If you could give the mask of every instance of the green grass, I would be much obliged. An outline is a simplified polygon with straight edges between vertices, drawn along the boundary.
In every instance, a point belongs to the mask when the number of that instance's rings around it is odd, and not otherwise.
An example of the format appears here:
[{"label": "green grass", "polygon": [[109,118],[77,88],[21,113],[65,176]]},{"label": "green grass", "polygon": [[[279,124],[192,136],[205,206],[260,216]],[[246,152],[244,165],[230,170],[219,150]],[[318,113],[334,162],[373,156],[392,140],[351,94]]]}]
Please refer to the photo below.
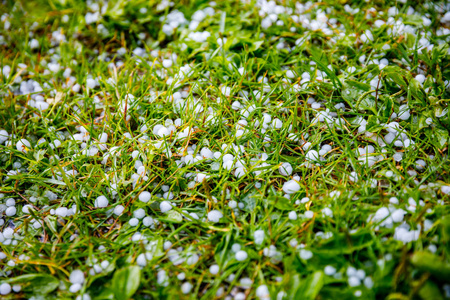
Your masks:
[{"label": "green grass", "polygon": [[[437,1],[352,1],[350,13],[345,1],[327,0],[304,7],[288,0],[276,4],[293,9],[276,15],[282,23],[264,26],[266,15],[256,1],[174,1],[173,6],[163,7],[160,1],[135,1],[85,2],[61,1],[6,1],[0,8],[0,127],[9,135],[0,132],[0,255],[0,293],[10,286],[15,288],[1,299],[243,299],[442,299],[450,297],[449,137],[450,119],[448,108],[450,89],[449,22],[441,22],[450,5]],[[177,9],[187,21],[168,35],[166,20]],[[390,122],[397,122],[404,146],[386,142]],[[195,158],[205,146],[218,156],[213,158],[202,158],[191,165],[181,161],[189,154]],[[86,278],[75,292],[69,277],[73,270],[81,270]],[[211,7],[196,29],[188,29],[194,12]],[[173,132],[161,137],[154,130],[156,124],[169,126],[176,124]],[[299,191],[285,196],[285,182],[294,179]],[[137,227],[129,223],[140,208],[145,211],[146,221],[140,220]],[[310,149],[319,152],[325,143],[332,150],[308,161]],[[210,222],[207,214],[216,209],[224,215],[219,222]],[[223,165],[224,154],[234,155],[234,167],[230,170]],[[204,42],[192,41],[192,32],[209,32]],[[236,259],[236,243],[249,255],[243,262]],[[278,169],[286,161],[294,168],[292,174],[284,175]],[[108,200],[108,207],[96,207],[95,200],[103,194]],[[44,111],[35,106],[37,94],[49,104]],[[328,17],[318,30],[305,24]],[[16,146],[24,138],[32,145],[25,152]],[[86,18],[100,10],[99,19],[87,25]],[[152,193],[147,203],[138,199],[143,190]],[[172,210],[161,212],[162,201],[171,201]],[[265,233],[262,243],[255,243],[255,231]],[[404,218],[392,223],[393,213],[405,212]],[[54,213],[68,209],[74,214],[62,217]],[[144,165],[148,179],[135,174]],[[219,265],[218,274],[211,274],[210,266]],[[411,117],[401,118],[407,104]],[[206,175],[205,181],[194,180],[199,173]],[[118,215],[112,211],[121,205],[125,209]],[[363,42],[368,29],[374,38]],[[171,67],[162,66],[167,59],[174,60]],[[11,216],[6,207],[15,207],[17,212]],[[100,134],[107,133],[108,140],[100,142]],[[264,298],[264,284],[271,295]],[[391,209],[388,215],[383,214],[383,207]],[[389,22],[378,27],[376,20]],[[38,47],[29,45],[36,38]],[[97,82],[89,88],[91,77]],[[271,125],[279,118],[280,126]]]}]

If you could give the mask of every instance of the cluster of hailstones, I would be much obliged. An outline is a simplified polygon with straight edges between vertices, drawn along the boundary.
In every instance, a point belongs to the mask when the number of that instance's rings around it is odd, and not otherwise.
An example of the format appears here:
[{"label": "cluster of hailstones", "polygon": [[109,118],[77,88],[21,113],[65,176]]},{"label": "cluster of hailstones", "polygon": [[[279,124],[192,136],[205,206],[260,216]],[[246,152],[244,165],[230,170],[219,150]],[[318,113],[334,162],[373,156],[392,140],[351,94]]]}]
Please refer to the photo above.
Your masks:
[{"label": "cluster of hailstones", "polygon": [[[295,10],[278,5],[273,1],[257,1],[262,19],[261,27],[266,28],[274,25],[283,26],[282,14],[289,14],[296,23],[309,30],[319,30],[331,36],[337,20],[328,18],[324,11],[318,11],[314,20],[306,13],[311,7],[312,3],[296,3]],[[187,25],[191,31],[187,38],[197,42],[205,42],[211,35],[206,31],[194,32],[202,21],[215,13],[214,8],[208,7],[193,14],[191,23],[185,19],[183,13],[175,10],[170,12],[164,20],[163,31],[170,36],[177,28]],[[222,158],[222,167],[229,170],[234,169],[237,177],[245,175],[246,167],[242,160],[228,153],[214,152],[207,148],[201,149],[200,154],[195,155],[195,148],[193,144],[177,163],[190,165],[204,159],[212,160]],[[361,119],[358,130],[383,148],[392,143],[396,147],[406,147],[414,146],[414,141],[408,137],[408,133],[395,122],[385,124],[387,134],[381,136],[366,131],[367,120]],[[417,206],[424,206],[424,202],[410,198],[406,210],[398,207],[398,199],[392,197],[388,207],[381,207],[374,215],[370,216],[368,222],[377,222],[382,227],[392,228],[393,224],[402,222],[406,213],[415,211]],[[34,80],[22,81],[18,75],[14,81],[21,84],[16,92],[23,94],[33,94],[28,105],[42,111],[49,109],[49,104],[39,92],[52,88],[46,82],[42,86]],[[389,25],[388,34],[417,33],[413,26],[403,24],[401,20],[394,20],[399,11],[395,6],[388,10],[388,20],[374,20],[375,27]],[[84,155],[96,155],[99,151],[106,150],[107,134],[102,132],[95,146],[88,146],[89,136],[86,130],[81,129],[80,133],[74,135],[75,140],[79,141]],[[378,155],[371,155],[376,151],[371,145],[356,149],[360,162],[370,166],[386,156],[386,148]],[[420,225],[414,230],[404,223],[395,228],[394,238],[406,243],[417,239],[421,230]],[[365,276],[364,271],[349,267],[347,272],[349,286],[358,286],[363,282],[369,289],[373,284],[370,277]],[[305,141],[303,148],[306,152],[306,161],[310,164],[320,160],[333,149],[330,145],[324,144],[319,151],[310,149],[311,144]],[[168,136],[181,126],[181,119],[153,127],[153,133],[160,137]],[[339,129],[340,121],[332,111],[318,111],[314,122],[324,122]],[[16,245],[21,238],[11,228],[6,228],[0,235],[0,242],[5,245]],[[84,281],[84,273],[75,269],[70,276],[70,292],[79,292]],[[9,197],[0,203],[0,211],[10,217],[16,215],[17,211],[15,200]],[[299,177],[295,175],[283,184],[283,190],[287,196],[300,190]],[[87,24],[96,23],[103,13],[95,2],[88,5],[93,12],[88,12],[85,17]],[[80,92],[81,86],[71,74],[72,69],[66,68],[62,74],[67,80],[63,87],[70,86],[73,92]],[[145,226],[152,226],[156,221],[145,215],[145,211],[137,209],[130,220],[131,225],[142,219]],[[50,214],[64,217],[77,214],[77,206],[50,209]],[[409,107],[405,104],[400,106],[399,113],[393,113],[391,119],[407,120],[410,116]],[[274,263],[280,260],[281,253],[273,245],[264,249],[264,255],[271,258]],[[282,122],[278,119],[271,120],[271,116],[265,114],[262,127],[282,128]],[[4,282],[0,287],[0,294],[4,295],[21,290],[20,284],[11,286]],[[90,273],[95,275],[108,267],[108,261],[94,261]],[[237,261],[247,260],[247,254],[238,243],[232,246]],[[11,145],[15,137],[4,130],[0,130],[0,144]],[[131,176],[136,182],[140,178],[147,180],[145,167],[137,161],[137,172]],[[28,139],[21,139],[16,142],[17,150],[25,152],[32,148]],[[270,299],[267,286],[261,284],[255,292],[260,299]],[[57,62],[49,62],[43,75],[58,72],[61,67]],[[240,138],[245,132],[247,120],[240,120],[236,126],[236,136]],[[98,208],[108,207],[110,201],[104,196],[99,196],[93,204]],[[292,174],[294,168],[286,162],[279,167],[280,174],[288,176]],[[213,210],[208,213],[208,221],[217,222],[223,217],[221,211]],[[249,115],[253,108],[245,108],[237,100],[231,107],[236,110],[241,110],[242,115]],[[65,40],[64,34],[55,30],[52,34],[52,43],[56,45]],[[419,49],[426,48],[430,51],[434,46],[424,35],[419,41]],[[361,42],[366,43],[374,40],[372,31],[366,30],[360,37]],[[375,64],[381,69],[390,64],[386,58],[372,60],[367,62]],[[149,252],[138,256],[138,265],[144,265],[151,258]],[[160,210],[167,213],[174,204],[168,201],[161,201]],[[88,78],[85,85],[91,89],[96,88],[99,84],[95,78]],[[256,245],[260,244],[264,237],[264,231],[256,231],[254,235]],[[175,249],[170,249],[171,261],[178,264],[180,260]],[[167,274],[161,270],[158,274],[158,283],[167,283]],[[313,109],[320,109],[322,104],[311,98],[307,100]],[[145,191],[138,196],[141,201],[148,202],[152,194]],[[338,277],[335,268],[329,265],[325,269],[326,274]],[[344,10],[352,15],[358,13],[359,9],[345,5]],[[164,68],[170,68],[176,59],[165,59],[162,63]],[[182,284],[182,291],[188,293],[193,287],[188,281]],[[426,81],[425,74],[420,73],[414,78],[422,85]],[[448,35],[450,30],[445,27],[437,30],[437,36]],[[311,75],[306,72],[301,75],[301,85],[308,82]],[[170,1],[163,1],[156,8],[160,11],[171,5]],[[39,47],[39,41],[31,38],[29,45],[33,50]],[[196,182],[200,182],[208,176],[198,172],[194,177]],[[450,23],[450,11],[441,18],[440,23]],[[427,166],[423,160],[417,160],[416,166],[420,171]],[[300,252],[302,259],[308,259],[312,254],[305,249]],[[174,196],[163,186],[164,198],[169,200]],[[119,205],[114,208],[114,214],[119,215],[123,213],[124,207]],[[380,83],[373,77],[369,82],[372,88],[379,87]],[[210,274],[219,273],[219,266],[214,264],[210,268]],[[423,225],[426,232],[432,225],[432,221],[426,219]],[[431,20],[425,16],[421,16],[424,26],[430,26]],[[10,66],[3,66],[3,75],[8,76],[11,70]],[[393,155],[395,161],[402,161],[402,151]],[[352,171],[349,180],[358,181],[358,173]],[[189,128],[179,133],[180,139],[190,134]],[[189,67],[185,67],[177,78],[179,79],[189,72]],[[35,228],[42,227],[42,222],[35,220],[31,225]],[[50,143],[50,147],[58,147],[62,141],[55,140]],[[450,186],[442,186],[441,191],[446,194],[450,193]],[[21,209],[27,214],[33,206],[28,204]],[[194,254],[186,259],[192,263],[199,259]],[[296,74],[290,70],[286,72],[288,78],[295,78]],[[77,175],[75,170],[65,170],[66,175]],[[46,198],[55,199],[56,195],[47,191]],[[324,72],[317,72],[318,79],[327,77]],[[243,149],[233,145],[235,153],[242,153]],[[410,6],[405,14],[410,15],[416,12]],[[105,155],[105,159],[114,154],[114,147]],[[276,48],[287,48],[286,44],[281,41]],[[290,212],[289,219],[296,219],[296,212]],[[237,293],[235,299],[245,298],[245,294]],[[331,209],[325,208],[323,214],[332,214]],[[364,55],[360,57],[360,63],[367,63]],[[425,122],[432,126],[433,120],[429,117]],[[132,154],[134,159],[140,154],[137,150]],[[230,207],[237,207],[235,201],[230,201]],[[216,40],[220,44],[226,42],[225,38]],[[358,70],[354,67],[346,71],[352,73]],[[389,170],[386,177],[396,176]],[[30,202],[35,203],[36,197],[29,197]],[[0,251],[0,260],[7,257]],[[248,280],[244,278],[241,283],[244,287]],[[27,68],[25,64],[19,64],[18,68]],[[141,56],[141,52],[137,48],[135,54]],[[390,45],[385,45],[382,50],[388,50]],[[226,94],[230,91],[225,88],[221,91]],[[0,218],[0,227],[6,222]],[[69,17],[65,16],[62,22],[67,22]],[[61,174],[56,174],[56,179],[61,179]],[[19,163],[15,163],[15,168],[20,169]],[[262,153],[262,161],[268,158]],[[15,171],[9,171],[7,175],[13,175]],[[170,247],[166,242],[164,246],[166,250]],[[299,202],[310,201],[307,197]],[[371,18],[372,14],[366,14],[366,18]],[[194,212],[191,217],[198,218]],[[180,273],[179,280],[184,279]],[[342,104],[335,109],[343,108]],[[241,67],[239,73],[245,71]],[[296,31],[294,26],[290,31]],[[262,166],[269,166],[263,162]],[[412,174],[416,171],[407,171]]]}]

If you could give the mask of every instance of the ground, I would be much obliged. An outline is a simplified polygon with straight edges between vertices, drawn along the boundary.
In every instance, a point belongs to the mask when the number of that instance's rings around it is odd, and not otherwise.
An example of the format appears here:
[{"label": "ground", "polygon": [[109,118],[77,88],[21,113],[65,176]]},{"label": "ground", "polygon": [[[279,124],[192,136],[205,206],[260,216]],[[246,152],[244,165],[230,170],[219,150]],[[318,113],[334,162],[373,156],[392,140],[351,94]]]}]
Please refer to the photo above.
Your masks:
[{"label": "ground", "polygon": [[30,1],[4,1],[0,7],[0,290],[1,299],[438,299],[450,298],[450,164],[448,160],[450,79],[450,3],[446,1],[361,1],[327,0],[319,2],[269,1],[192,1],[120,0],[83,2],[76,0]]}]

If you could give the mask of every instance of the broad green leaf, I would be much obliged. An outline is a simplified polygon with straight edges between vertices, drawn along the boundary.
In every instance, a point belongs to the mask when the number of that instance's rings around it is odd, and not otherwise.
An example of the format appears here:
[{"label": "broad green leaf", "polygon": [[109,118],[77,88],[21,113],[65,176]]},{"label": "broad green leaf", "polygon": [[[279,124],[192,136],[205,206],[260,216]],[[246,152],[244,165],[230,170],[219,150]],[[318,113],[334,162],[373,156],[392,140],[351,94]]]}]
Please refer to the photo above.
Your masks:
[{"label": "broad green leaf", "polygon": [[364,92],[366,92],[370,91],[371,87],[370,84],[353,80],[347,79],[345,82],[345,84],[349,87],[353,87]]},{"label": "broad green leaf", "polygon": [[44,218],[44,221],[45,223],[51,231],[52,232],[57,235],[58,234],[57,225],[57,216],[48,215],[48,216]]},{"label": "broad green leaf", "polygon": [[426,122],[426,119],[429,117],[426,115],[422,115],[424,114],[420,115],[419,119],[418,120],[418,129],[421,130],[421,129],[429,126]]},{"label": "broad green leaf", "polygon": [[391,80],[396,83],[396,85],[403,89],[405,89],[407,88],[407,84],[406,82],[400,73],[396,72],[387,72],[383,74],[385,74],[385,77]]},{"label": "broad green leaf", "polygon": [[409,88],[411,94],[416,100],[415,102],[419,104],[422,104],[422,106],[425,106],[427,102],[426,95],[426,94],[423,88],[420,84],[416,79],[412,78],[409,83],[410,83]]},{"label": "broad green leaf", "polygon": [[321,271],[317,271],[307,277],[304,281],[302,281],[295,295],[295,299],[315,299],[318,295],[324,284],[324,273]]},{"label": "broad green leaf", "polygon": [[44,296],[50,293],[56,289],[59,285],[59,280],[51,275],[47,274],[27,274],[5,280],[2,282],[7,282],[11,284],[11,285],[16,284],[20,284],[24,292],[29,292],[38,295]]},{"label": "broad green leaf", "polygon": [[418,251],[413,254],[411,258],[411,263],[417,268],[422,271],[428,272],[432,274],[438,278],[450,278],[450,263],[444,262],[441,258],[436,255],[426,251]]},{"label": "broad green leaf", "polygon": [[375,97],[371,96],[373,95],[369,95],[365,97],[363,97],[358,106],[358,109],[367,110],[374,110],[375,106]]},{"label": "broad green leaf", "polygon": [[405,36],[406,44],[409,49],[414,49],[417,38],[416,35],[409,33],[408,32]]},{"label": "broad green leaf", "polygon": [[420,297],[424,300],[430,300],[428,299],[438,300],[442,300],[444,299],[437,285],[431,281],[429,280],[423,284],[418,293]]},{"label": "broad green leaf", "polygon": [[121,19],[124,15],[125,14],[125,10],[124,8],[126,4],[126,1],[122,0],[116,0],[114,1],[110,1],[108,4],[108,8],[106,12],[106,15],[110,17],[112,19],[117,21]]},{"label": "broad green leaf", "polygon": [[141,271],[138,266],[128,266],[115,272],[112,281],[112,288],[116,299],[130,299],[134,294],[137,290],[140,284],[140,279]]},{"label": "broad green leaf", "polygon": [[373,132],[377,132],[383,129],[384,127],[380,125],[379,118],[376,117],[378,116],[371,115],[370,117],[369,115],[368,121],[366,125],[367,132],[368,131]]},{"label": "broad green leaf", "polygon": [[412,14],[410,15],[406,15],[404,19],[403,18],[403,23],[409,25],[413,25],[417,26],[422,24],[423,22],[422,17],[416,14]]},{"label": "broad green leaf", "polygon": [[288,295],[288,299],[290,300],[294,300],[296,296],[296,292],[299,290],[301,282],[299,273],[292,276],[290,282],[290,291]]},{"label": "broad green leaf", "polygon": [[164,241],[162,237],[156,237],[152,240],[145,246],[147,254],[151,254],[153,260],[154,259],[159,258],[163,256],[165,253],[163,249],[163,245]]},{"label": "broad green leaf", "polygon": [[[436,148],[441,149],[445,148],[449,141],[449,134],[447,130],[436,127],[432,128],[428,128],[424,130],[426,135],[431,141]],[[429,127],[428,126],[423,119],[424,118],[420,118],[419,121],[419,129],[425,126]]]},{"label": "broad green leaf", "polygon": [[434,128],[433,134],[434,136],[434,140],[439,148],[442,149],[448,144],[449,140],[449,134],[448,130],[446,130],[439,128]]},{"label": "broad green leaf", "polygon": [[114,294],[111,288],[105,287],[103,287],[101,291],[98,295],[96,295],[94,299],[97,300],[111,300],[115,299],[114,296]]},{"label": "broad green leaf", "polygon": [[45,154],[48,151],[45,149],[42,149],[34,151],[33,155],[36,161],[38,162],[44,158]]},{"label": "broad green leaf", "polygon": [[284,197],[278,196],[269,196],[267,200],[268,200],[269,203],[275,207],[280,210],[292,210],[292,205],[288,199]]},{"label": "broad green leaf", "polygon": [[393,112],[394,102],[393,104],[393,99],[390,97],[386,97],[385,105],[384,114],[383,114],[385,118],[389,118]]},{"label": "broad green leaf", "polygon": [[256,41],[252,43],[249,49],[251,51],[255,51],[257,50],[263,45],[264,41]]},{"label": "broad green leaf", "polygon": [[166,218],[163,218],[167,221],[175,223],[181,223],[182,221],[182,215],[178,212],[174,210],[169,210],[171,211],[167,212]]},{"label": "broad green leaf", "polygon": [[396,73],[402,76],[407,78],[408,79],[413,77],[406,71],[406,70],[395,65],[390,65],[383,68],[383,74],[392,73]]},{"label": "broad green leaf", "polygon": [[243,198],[242,199],[241,201],[245,203],[245,205],[244,209],[248,211],[254,211],[256,207],[256,200],[254,196],[253,198],[253,194],[249,195],[248,195]]},{"label": "broad green leaf", "polygon": [[313,144],[317,144],[320,143],[322,137],[322,133],[320,132],[318,132],[314,134],[307,140]]},{"label": "broad green leaf", "polygon": [[345,83],[341,91],[342,98],[352,107],[354,107],[355,106],[358,99],[364,92],[361,90],[353,86],[350,86]]}]

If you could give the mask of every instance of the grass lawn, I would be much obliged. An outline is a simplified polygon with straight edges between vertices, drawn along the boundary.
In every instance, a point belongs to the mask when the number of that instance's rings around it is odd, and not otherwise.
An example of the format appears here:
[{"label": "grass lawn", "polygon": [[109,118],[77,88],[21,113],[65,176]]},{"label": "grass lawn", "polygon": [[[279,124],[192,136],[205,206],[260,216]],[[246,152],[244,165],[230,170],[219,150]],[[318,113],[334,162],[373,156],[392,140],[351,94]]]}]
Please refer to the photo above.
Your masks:
[{"label": "grass lawn", "polygon": [[78,0],[22,1],[3,0],[0,9],[0,299],[223,299],[232,300],[255,299],[414,299],[450,299],[450,167],[448,146],[450,123],[450,2],[421,0],[327,1],[208,0],[138,0],[82,1]]}]

